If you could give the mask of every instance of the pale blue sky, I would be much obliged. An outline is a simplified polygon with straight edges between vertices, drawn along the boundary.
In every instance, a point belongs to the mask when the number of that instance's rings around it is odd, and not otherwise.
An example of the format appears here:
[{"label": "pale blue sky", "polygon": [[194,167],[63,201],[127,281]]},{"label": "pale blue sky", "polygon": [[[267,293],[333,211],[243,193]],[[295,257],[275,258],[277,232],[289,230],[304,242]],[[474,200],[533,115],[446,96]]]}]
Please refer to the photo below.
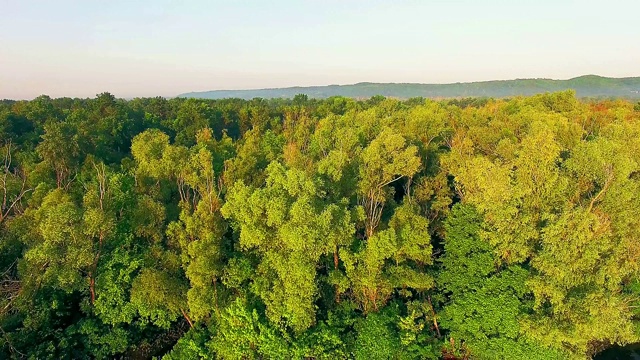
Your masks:
[{"label": "pale blue sky", "polygon": [[532,0],[369,1],[359,0],[290,1],[88,0],[0,0],[0,98],[32,98],[38,95],[90,97],[107,90],[119,97],[150,96],[171,96],[188,91],[338,84],[362,82],[408,82],[439,83],[539,77],[564,79],[585,74],[619,77],[640,75],[640,0]]}]

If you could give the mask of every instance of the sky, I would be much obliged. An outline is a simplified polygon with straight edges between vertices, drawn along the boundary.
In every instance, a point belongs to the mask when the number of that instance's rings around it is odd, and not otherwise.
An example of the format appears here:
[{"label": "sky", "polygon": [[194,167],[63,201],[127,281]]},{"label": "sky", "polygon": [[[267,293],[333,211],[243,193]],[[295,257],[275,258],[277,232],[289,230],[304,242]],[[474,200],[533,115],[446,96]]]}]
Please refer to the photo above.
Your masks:
[{"label": "sky", "polygon": [[448,0],[396,1],[358,0],[214,0],[0,0],[0,99],[31,99],[42,94],[54,97],[89,97],[107,91],[118,97],[171,96],[186,92],[220,89],[242,89],[378,82],[444,83],[523,78],[543,78],[566,79],[587,74],[615,77],[640,76],[640,0]]}]

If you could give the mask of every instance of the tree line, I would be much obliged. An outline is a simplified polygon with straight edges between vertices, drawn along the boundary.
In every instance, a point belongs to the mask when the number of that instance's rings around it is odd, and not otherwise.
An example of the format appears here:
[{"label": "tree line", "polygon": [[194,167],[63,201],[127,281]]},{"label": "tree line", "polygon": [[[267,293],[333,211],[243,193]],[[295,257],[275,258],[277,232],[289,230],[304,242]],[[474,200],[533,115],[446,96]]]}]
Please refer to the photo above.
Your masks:
[{"label": "tree line", "polygon": [[0,103],[0,357],[15,359],[161,358],[166,359],[585,359],[609,347],[640,342],[640,105],[624,100],[581,101],[570,91],[510,99],[398,100],[376,96],[362,102],[339,96],[317,101],[301,94],[292,99],[214,100],[141,98],[125,101],[105,92],[92,99],[48,98]]}]

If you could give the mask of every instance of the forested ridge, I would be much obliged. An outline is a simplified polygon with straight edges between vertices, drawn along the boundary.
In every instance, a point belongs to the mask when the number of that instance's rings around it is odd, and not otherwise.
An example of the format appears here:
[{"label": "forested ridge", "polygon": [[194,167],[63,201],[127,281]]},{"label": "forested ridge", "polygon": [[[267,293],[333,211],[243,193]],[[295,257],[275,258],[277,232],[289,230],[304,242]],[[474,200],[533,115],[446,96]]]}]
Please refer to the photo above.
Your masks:
[{"label": "forested ridge", "polygon": [[302,94],[287,100],[212,100],[147,98],[124,101],[106,92],[90,99],[39,97],[31,101],[0,100],[0,358],[15,359],[199,359],[586,359],[612,346],[640,342],[640,104],[624,100],[580,101],[572,91],[503,100],[469,99],[435,101],[417,98],[402,101],[376,96],[362,102],[339,96],[317,101]]},{"label": "forested ridge", "polygon": [[640,77],[612,78],[593,75],[587,75],[565,80],[543,79],[526,79],[500,80],[443,84],[399,83],[376,83],[366,82],[348,85],[337,85],[237,90],[219,90],[192,92],[179,95],[179,97],[212,99],[235,98],[252,99],[256,97],[267,98],[291,98],[298,94],[305,94],[314,98],[325,98],[335,96],[342,96],[360,99],[365,99],[378,95],[403,99],[415,97],[444,98],[485,97],[499,98],[519,96],[529,96],[542,93],[575,90],[578,97],[602,98],[615,98],[640,99]]}]

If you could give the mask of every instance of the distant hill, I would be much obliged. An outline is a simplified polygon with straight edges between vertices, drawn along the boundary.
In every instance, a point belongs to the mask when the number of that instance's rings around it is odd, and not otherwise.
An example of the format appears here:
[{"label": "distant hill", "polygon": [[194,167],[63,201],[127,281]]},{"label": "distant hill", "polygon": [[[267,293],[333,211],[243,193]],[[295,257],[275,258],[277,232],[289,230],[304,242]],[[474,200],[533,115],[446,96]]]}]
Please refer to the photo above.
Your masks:
[{"label": "distant hill", "polygon": [[437,98],[486,97],[499,98],[559,91],[570,89],[574,89],[579,97],[620,97],[634,99],[640,99],[640,77],[618,78],[610,78],[593,75],[587,75],[566,80],[538,79],[524,79],[445,84],[389,83],[361,83],[350,85],[338,85],[242,90],[216,90],[200,92],[192,92],[179,95],[177,97],[185,97],[211,99],[232,98],[252,99],[257,97],[264,98],[292,98],[298,94],[305,94],[312,98],[325,98],[333,96],[342,96],[354,98],[368,98],[372,96],[379,95],[404,99],[414,97]]}]

